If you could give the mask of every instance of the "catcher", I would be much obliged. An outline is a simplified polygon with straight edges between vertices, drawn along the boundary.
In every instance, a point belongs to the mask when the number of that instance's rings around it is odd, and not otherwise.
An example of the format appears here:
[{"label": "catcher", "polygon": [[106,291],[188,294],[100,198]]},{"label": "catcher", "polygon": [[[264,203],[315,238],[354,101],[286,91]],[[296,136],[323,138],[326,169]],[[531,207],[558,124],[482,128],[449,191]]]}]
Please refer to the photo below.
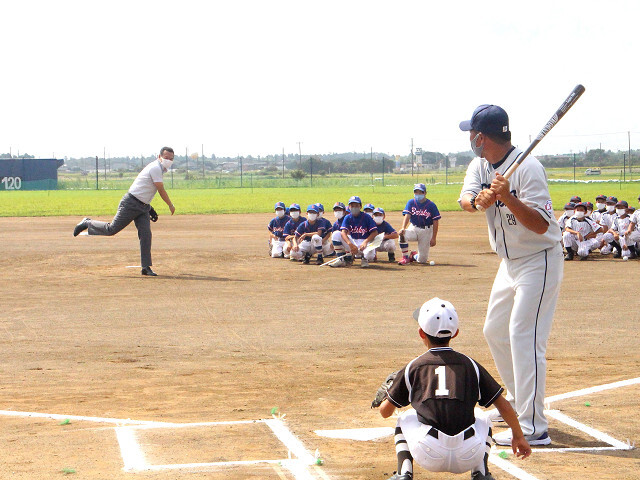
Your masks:
[{"label": "catcher", "polygon": [[487,461],[492,441],[491,420],[485,416],[474,417],[474,410],[476,403],[484,407],[494,404],[513,432],[512,449],[516,456],[525,458],[530,455],[531,449],[522,432],[515,412],[509,403],[502,395],[503,389],[479,363],[449,347],[450,340],[458,335],[458,316],[452,304],[436,297],[426,302],[413,315],[420,327],[418,332],[428,351],[410,362],[400,371],[390,375],[380,388],[372,404],[372,408],[379,406],[383,419],[391,416],[395,409],[411,404],[413,408],[399,415],[394,436],[399,470],[388,480],[413,480],[413,460],[427,470],[438,472],[462,473],[470,470],[472,480],[493,480],[493,476],[489,473]]}]

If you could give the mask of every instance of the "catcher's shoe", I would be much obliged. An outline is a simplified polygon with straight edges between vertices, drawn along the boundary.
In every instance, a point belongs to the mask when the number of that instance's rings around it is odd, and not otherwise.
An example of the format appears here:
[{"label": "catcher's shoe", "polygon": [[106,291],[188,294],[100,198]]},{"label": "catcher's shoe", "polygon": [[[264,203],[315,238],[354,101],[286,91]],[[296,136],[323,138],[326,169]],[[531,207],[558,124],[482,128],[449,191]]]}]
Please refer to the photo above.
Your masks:
[{"label": "catcher's shoe", "polygon": [[157,276],[157,274],[150,268],[152,267],[144,267],[143,269],[142,267],[141,274],[144,276]]},{"label": "catcher's shoe", "polygon": [[477,471],[471,473],[471,479],[474,480],[495,480],[489,471],[484,476],[481,472]]},{"label": "catcher's shoe", "polygon": [[388,252],[388,259],[389,263],[394,263],[395,261],[395,253],[393,252]]},{"label": "catcher's shoe", "polygon": [[92,220],[86,216],[82,221],[77,224],[74,229],[73,234],[74,237],[78,236],[81,232],[85,230],[89,227],[89,222]]},{"label": "catcher's shoe", "polygon": [[303,261],[304,264],[309,264],[310,262],[311,254],[309,253],[305,253],[305,255]]}]

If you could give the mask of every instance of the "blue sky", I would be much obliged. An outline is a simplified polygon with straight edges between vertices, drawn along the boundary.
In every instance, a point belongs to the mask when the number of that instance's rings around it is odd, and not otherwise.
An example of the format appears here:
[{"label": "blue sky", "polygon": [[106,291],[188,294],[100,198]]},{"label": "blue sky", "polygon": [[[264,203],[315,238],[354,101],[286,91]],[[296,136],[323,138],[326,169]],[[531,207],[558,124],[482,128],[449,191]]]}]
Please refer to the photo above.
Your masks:
[{"label": "blue sky", "polygon": [[101,156],[105,147],[108,156],[149,154],[168,144],[179,152],[204,150],[205,155],[260,155],[297,152],[300,141],[303,154],[372,150],[392,154],[408,154],[412,137],[416,147],[445,153],[468,150],[468,135],[457,128],[480,103],[501,104],[510,115],[514,143],[525,148],[576,84],[582,83],[587,89],[580,101],[536,149],[537,154],[577,152],[592,148],[627,149],[629,130],[632,148],[640,148],[640,138],[637,52],[640,41],[635,29],[640,15],[640,2],[548,1],[427,2],[335,1],[107,1],[17,1],[0,5],[3,76],[0,103],[0,152],[26,152],[40,156]]}]

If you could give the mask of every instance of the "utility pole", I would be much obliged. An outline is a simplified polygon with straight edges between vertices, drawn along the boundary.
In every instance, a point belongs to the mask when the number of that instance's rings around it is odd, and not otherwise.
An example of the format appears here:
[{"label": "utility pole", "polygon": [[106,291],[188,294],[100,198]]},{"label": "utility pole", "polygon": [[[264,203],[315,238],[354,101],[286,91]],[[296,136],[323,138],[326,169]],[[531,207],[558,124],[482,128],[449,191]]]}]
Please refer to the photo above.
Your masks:
[{"label": "utility pole", "polygon": [[573,154],[573,183],[576,183],[576,156],[577,155]]},{"label": "utility pole", "polygon": [[188,150],[189,149],[185,148],[185,152],[186,166],[186,178],[188,181],[189,176],[188,163]]},{"label": "utility pole", "polygon": [[413,137],[411,140],[411,167],[412,177],[414,174],[414,154],[413,141]]},{"label": "utility pole", "polygon": [[629,164],[629,169],[630,175],[631,177],[632,167],[631,148],[630,141],[630,131],[628,131],[628,146]]},{"label": "utility pole", "polygon": [[299,147],[299,160],[298,169],[302,168],[301,167],[301,143],[303,142],[297,142]]},{"label": "utility pole", "polygon": [[623,154],[623,182],[626,182],[626,154]]},{"label": "utility pole", "polygon": [[373,186],[373,175],[374,167],[372,159],[373,159],[372,154],[372,147],[370,147],[370,154],[371,172],[371,183]]},{"label": "utility pole", "polygon": [[312,188],[313,184],[313,163],[312,165],[313,157],[311,156],[309,157],[310,165],[310,185]]},{"label": "utility pole", "polygon": [[285,176],[285,155],[284,148],[283,146],[282,153],[282,177],[284,180]]},{"label": "utility pole", "polygon": [[107,177],[107,173],[106,172],[107,168],[106,159],[106,147],[103,147],[103,154],[104,172],[104,178],[106,182]]},{"label": "utility pole", "polygon": [[96,190],[100,189],[99,188],[99,175],[98,160],[98,156],[95,157],[96,165]]},{"label": "utility pole", "polygon": [[201,144],[202,158],[202,168],[203,180],[205,177],[205,161],[203,144]]},{"label": "utility pole", "polygon": [[243,168],[242,157],[238,156],[240,164],[240,176],[241,184],[240,186],[242,189],[243,185]]},{"label": "utility pole", "polygon": [[383,153],[382,158],[382,185],[384,188],[384,183],[385,165],[385,156]]}]

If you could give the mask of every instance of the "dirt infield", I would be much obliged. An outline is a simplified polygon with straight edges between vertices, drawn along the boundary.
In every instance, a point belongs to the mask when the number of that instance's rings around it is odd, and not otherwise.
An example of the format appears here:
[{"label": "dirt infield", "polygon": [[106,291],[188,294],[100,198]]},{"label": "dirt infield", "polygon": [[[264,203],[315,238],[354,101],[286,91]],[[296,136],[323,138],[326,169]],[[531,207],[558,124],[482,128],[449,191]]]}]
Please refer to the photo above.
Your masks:
[{"label": "dirt infield", "polygon": [[[497,375],[482,333],[482,323],[498,260],[489,247],[483,215],[444,213],[437,245],[431,252],[436,266],[399,266],[382,260],[368,268],[330,269],[267,257],[266,228],[270,215],[196,216],[162,217],[153,227],[153,256],[157,279],[139,276],[139,253],[133,225],[114,237],[71,237],[76,218],[0,218],[0,239],[3,253],[0,269],[1,326],[0,410],[177,423],[270,419],[275,407],[289,428],[312,454],[317,448],[326,464],[308,469],[312,478],[384,480],[396,469],[392,437],[366,442],[319,437],[314,430],[395,426],[368,408],[376,387],[385,376],[424,351],[410,313],[425,300],[436,295],[453,301],[461,317],[461,333],[451,346],[471,356]],[[149,465],[192,465],[140,473],[123,470],[123,456],[112,423],[0,415],[1,479],[49,479],[66,474],[83,479],[210,479],[301,479],[278,463],[198,468],[194,463],[286,459],[290,453],[263,423],[138,430],[135,435]],[[588,262],[568,262],[550,343],[547,397],[640,376],[638,320],[639,263],[598,257]],[[535,452],[529,460],[512,462],[537,479],[631,479],[640,477],[639,450]],[[640,442],[639,384],[553,402],[552,408],[619,440]],[[608,446],[583,431],[551,419],[552,448],[579,448]],[[469,478],[462,475],[429,474],[417,467],[415,479]],[[493,466],[495,478],[516,478]],[[392,213],[391,224],[400,225],[399,213]]]}]

